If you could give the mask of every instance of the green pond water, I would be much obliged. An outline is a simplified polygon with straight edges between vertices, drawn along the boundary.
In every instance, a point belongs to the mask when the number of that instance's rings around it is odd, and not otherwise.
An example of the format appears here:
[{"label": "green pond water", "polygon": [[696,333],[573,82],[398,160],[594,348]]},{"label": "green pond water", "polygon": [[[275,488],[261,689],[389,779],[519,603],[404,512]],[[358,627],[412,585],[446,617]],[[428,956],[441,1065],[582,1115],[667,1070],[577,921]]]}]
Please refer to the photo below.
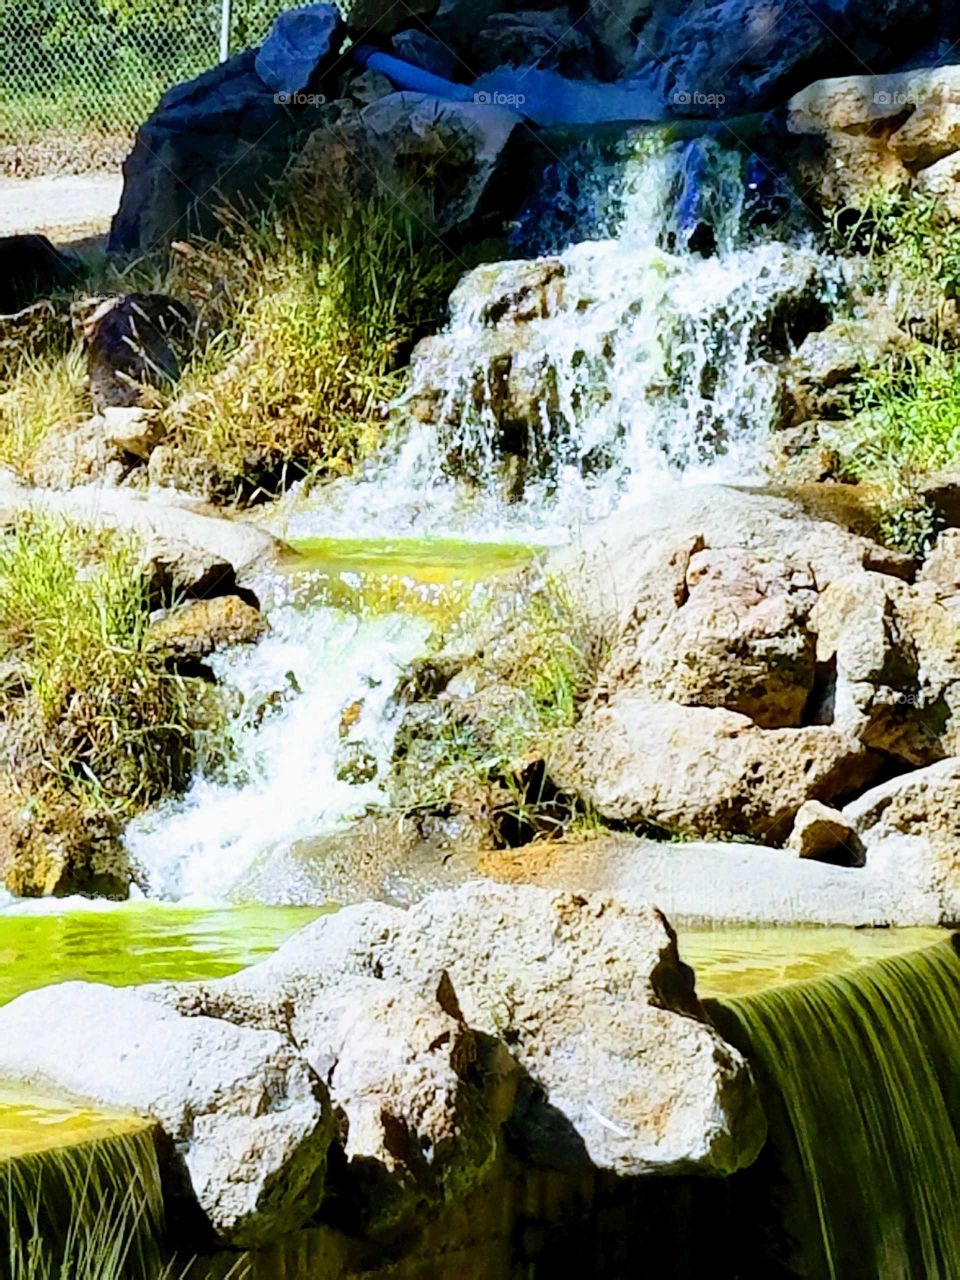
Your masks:
[{"label": "green pond water", "polygon": [[520,543],[475,542],[438,538],[420,539],[398,538],[370,539],[317,538],[294,541],[282,568],[290,575],[309,578],[311,598],[357,614],[408,611],[439,620],[462,608],[474,587],[523,567],[533,559],[537,549]]}]

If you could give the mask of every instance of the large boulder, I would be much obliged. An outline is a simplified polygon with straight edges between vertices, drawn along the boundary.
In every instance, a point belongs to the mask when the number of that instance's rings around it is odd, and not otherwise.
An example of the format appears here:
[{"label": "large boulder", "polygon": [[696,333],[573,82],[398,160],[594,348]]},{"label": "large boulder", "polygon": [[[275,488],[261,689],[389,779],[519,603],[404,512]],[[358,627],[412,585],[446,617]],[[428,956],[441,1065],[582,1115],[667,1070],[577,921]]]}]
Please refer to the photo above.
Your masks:
[{"label": "large boulder", "polygon": [[109,245],[112,253],[135,255],[166,247],[190,233],[215,234],[221,225],[217,210],[225,204],[239,201],[246,209],[256,202],[267,203],[290,159],[311,130],[322,123],[323,105],[313,104],[293,110],[277,100],[277,94],[256,74],[256,53],[252,49],[166,93],[155,111],[139,130],[133,150],[124,165],[124,188],[120,208],[112,223]]},{"label": "large boulder", "polygon": [[398,31],[409,23],[412,18],[428,16],[437,9],[439,0],[403,0],[402,5],[390,0],[337,0],[337,6],[352,36],[363,38],[372,35],[388,36]]},{"label": "large boulder", "polygon": [[275,1032],[250,1029],[207,1018],[186,1018],[136,992],[77,982],[30,992],[0,1010],[0,1074],[28,1085],[61,1091],[102,1106],[156,1118],[172,1143],[185,1194],[193,1195],[222,1244],[255,1248],[303,1225],[319,1204],[332,1126],[326,1091],[290,1042]]},{"label": "large boulder", "polygon": [[703,116],[718,105],[726,115],[773,106],[809,80],[811,68],[833,75],[859,73],[866,66],[880,70],[899,65],[932,42],[936,36],[958,34],[957,11],[944,0],[813,0],[809,3],[758,5],[752,0],[653,0],[648,17],[640,4],[627,6],[638,9],[634,58],[626,69],[630,74],[656,83],[666,104],[678,114]]},{"label": "large boulder", "polygon": [[47,237],[42,235],[14,235],[0,238],[0,316],[4,317],[19,312],[53,291],[74,287],[83,280],[84,268],[78,259],[57,249]]},{"label": "large boulder", "polygon": [[611,822],[688,837],[738,836],[772,844],[785,840],[803,803],[812,799],[827,801],[850,798],[877,774],[879,764],[853,735],[825,725],[763,731],[744,716],[726,710],[653,702],[629,691],[621,691],[588,711],[577,726],[546,747],[547,772],[553,784]]},{"label": "large boulder", "polygon": [[[285,1025],[330,1085],[334,1106],[347,1108],[355,1174],[369,1158],[418,1194],[406,1206],[421,1205],[433,1173],[434,1198],[444,1185],[445,1146],[433,1147],[431,1135],[445,1131],[434,1109],[419,1103],[421,1080],[434,1080],[441,1096],[457,1096],[461,1116],[474,1135],[474,1168],[490,1159],[476,1106],[494,1127],[508,1115],[512,1147],[541,1162],[563,1167],[590,1165],[628,1176],[651,1172],[730,1172],[752,1161],[763,1139],[763,1124],[746,1065],[705,1024],[688,969],[679,962],[674,935],[660,914],[646,906],[624,908],[607,899],[474,882],[456,891],[436,893],[408,912],[370,904],[325,917],[303,931],[266,962],[230,979],[158,990],[156,996],[181,1010],[261,1026]],[[408,1141],[395,1149],[392,1163],[383,1159],[383,1127],[373,1111],[374,1100],[407,1117]],[[436,1003],[446,1012],[446,1031],[432,1050],[415,1027],[442,1021]],[[383,1067],[378,1077],[360,1044],[350,1048],[350,1038],[359,1031],[375,1045]],[[513,1053],[514,1067],[487,1043],[491,1037]],[[416,1016],[399,1026],[393,1011],[404,1007]],[[367,1200],[369,1184],[365,1181],[346,1194]],[[392,1048],[381,1039],[389,1026],[395,1030]],[[472,1075],[464,1063],[474,1056],[481,1069]],[[381,1018],[381,1034],[370,1030],[369,1018]]]}]

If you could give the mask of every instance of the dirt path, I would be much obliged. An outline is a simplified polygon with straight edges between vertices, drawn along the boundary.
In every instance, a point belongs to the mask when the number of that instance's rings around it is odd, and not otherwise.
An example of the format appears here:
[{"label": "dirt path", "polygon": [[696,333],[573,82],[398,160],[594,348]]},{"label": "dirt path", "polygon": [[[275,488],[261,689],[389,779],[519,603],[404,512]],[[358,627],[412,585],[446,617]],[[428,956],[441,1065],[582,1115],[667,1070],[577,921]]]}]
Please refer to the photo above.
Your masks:
[{"label": "dirt path", "polygon": [[55,242],[66,243],[105,234],[119,203],[123,180],[119,174],[93,174],[35,178],[26,180],[0,178],[0,237],[21,233],[45,233]]}]

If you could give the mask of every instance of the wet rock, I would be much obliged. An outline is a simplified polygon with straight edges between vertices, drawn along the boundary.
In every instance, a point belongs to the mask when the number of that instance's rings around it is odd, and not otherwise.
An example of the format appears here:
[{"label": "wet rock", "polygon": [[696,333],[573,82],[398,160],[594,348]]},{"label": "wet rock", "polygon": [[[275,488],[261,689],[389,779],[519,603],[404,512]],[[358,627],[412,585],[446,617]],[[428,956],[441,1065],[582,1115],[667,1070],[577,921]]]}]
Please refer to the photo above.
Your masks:
[{"label": "wet rock", "polygon": [[585,28],[590,32],[603,52],[604,70],[611,76],[621,75],[632,66],[636,59],[639,47],[638,40],[655,4],[655,0],[587,0],[585,22]]},{"label": "wet rock", "polygon": [[174,664],[202,661],[221,648],[239,644],[254,644],[266,634],[269,625],[257,610],[236,596],[221,596],[216,598],[196,600],[176,609],[150,627],[150,642],[165,652]]},{"label": "wet rock", "polygon": [[83,334],[86,342],[91,395],[96,412],[103,412],[109,407],[128,407],[142,404],[146,388],[169,389],[176,381],[192,349],[196,335],[197,317],[192,307],[166,295],[137,293],[108,299],[100,305],[83,325]]},{"label": "wet rock", "polygon": [[609,822],[692,837],[739,836],[776,844],[787,837],[802,803],[810,799],[833,801],[851,796],[876,775],[877,765],[858,738],[827,725],[763,731],[745,717],[726,710],[656,703],[625,690],[588,711],[578,725],[546,750],[548,777],[562,792],[575,796]]},{"label": "wet rock", "polygon": [[859,866],[863,864],[863,846],[852,825],[841,812],[817,801],[807,801],[799,810],[787,845],[802,859],[808,859],[844,866]]},{"label": "wet rock", "polygon": [[343,36],[343,22],[336,7],[326,4],[313,4],[282,12],[276,17],[266,39],[257,54],[255,64],[256,73],[267,86],[283,97],[289,97],[306,91],[314,81],[339,54]]},{"label": "wet rock", "polygon": [[254,1030],[207,1018],[185,1018],[134,991],[76,982],[29,993],[0,1010],[0,1073],[21,1083],[60,1090],[98,1105],[156,1118],[173,1145],[183,1182],[179,1193],[193,1195],[222,1244],[257,1248],[304,1224],[319,1204],[332,1125],[326,1092],[291,1043],[274,1032]]}]

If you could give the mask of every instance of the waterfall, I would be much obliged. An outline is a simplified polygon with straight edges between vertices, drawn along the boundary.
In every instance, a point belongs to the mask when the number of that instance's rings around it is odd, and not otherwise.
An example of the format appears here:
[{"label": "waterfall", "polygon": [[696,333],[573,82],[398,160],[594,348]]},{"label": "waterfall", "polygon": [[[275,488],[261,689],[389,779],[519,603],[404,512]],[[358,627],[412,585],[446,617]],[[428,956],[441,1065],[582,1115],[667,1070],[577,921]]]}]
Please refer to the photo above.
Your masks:
[{"label": "waterfall", "polygon": [[809,1277],[815,1280],[955,1280],[960,1274],[960,1018],[960,960],[953,940],[867,964],[849,973],[826,976],[741,998],[708,1001],[708,1008],[721,1033],[748,1057],[758,1078],[770,1124],[770,1145],[746,1206],[754,1241],[758,1192],[782,1208],[789,1244],[780,1239],[762,1274]]},{"label": "waterfall", "polygon": [[0,1277],[9,1280],[46,1276],[122,1276],[129,1280],[157,1280],[165,1271],[165,1218],[155,1127],[139,1119],[107,1125],[105,1131],[85,1141],[65,1141],[10,1156],[8,1141],[0,1175],[6,1182],[0,1189],[0,1234],[6,1243],[0,1251]]},{"label": "waterfall", "polygon": [[393,408],[391,441],[361,474],[324,488],[322,499],[299,506],[285,532],[297,537],[431,534],[560,540],[574,527],[675,484],[756,478],[782,406],[781,362],[809,331],[825,324],[844,287],[842,267],[814,249],[791,200],[760,162],[711,138],[676,140],[662,129],[629,134],[614,143],[572,145],[547,168],[541,193],[521,215],[511,243],[523,256],[482,266],[465,275],[451,297],[448,325],[415,352],[408,391]]}]

